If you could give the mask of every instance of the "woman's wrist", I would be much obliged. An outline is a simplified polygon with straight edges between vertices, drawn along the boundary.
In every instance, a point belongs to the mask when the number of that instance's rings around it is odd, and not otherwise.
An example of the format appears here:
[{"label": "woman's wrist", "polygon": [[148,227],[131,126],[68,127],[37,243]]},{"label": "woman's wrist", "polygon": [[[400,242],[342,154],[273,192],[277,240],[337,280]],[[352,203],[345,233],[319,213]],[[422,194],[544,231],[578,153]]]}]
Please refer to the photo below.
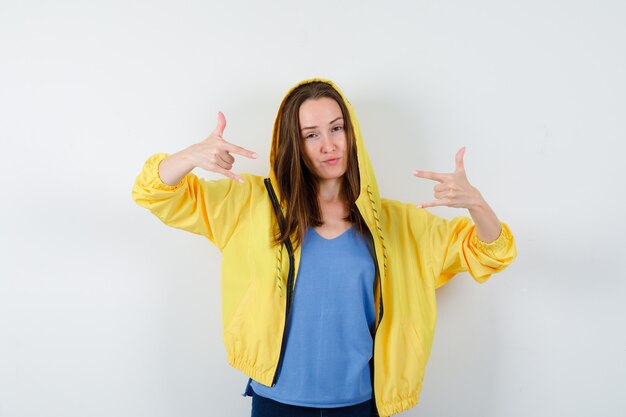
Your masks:
[{"label": "woman's wrist", "polygon": [[475,200],[468,209],[471,216],[476,227],[476,234],[481,241],[487,243],[494,241],[498,238],[501,232],[501,224],[495,213],[491,208],[483,197],[477,192],[477,196]]},{"label": "woman's wrist", "polygon": [[159,176],[162,182],[171,186],[177,185],[194,167],[192,163],[186,158],[185,152],[184,150],[166,157],[159,165]]},{"label": "woman's wrist", "polygon": [[467,206],[467,208],[471,213],[474,211],[478,212],[486,210],[489,206],[477,188],[473,187],[473,195],[470,199],[470,201]]}]

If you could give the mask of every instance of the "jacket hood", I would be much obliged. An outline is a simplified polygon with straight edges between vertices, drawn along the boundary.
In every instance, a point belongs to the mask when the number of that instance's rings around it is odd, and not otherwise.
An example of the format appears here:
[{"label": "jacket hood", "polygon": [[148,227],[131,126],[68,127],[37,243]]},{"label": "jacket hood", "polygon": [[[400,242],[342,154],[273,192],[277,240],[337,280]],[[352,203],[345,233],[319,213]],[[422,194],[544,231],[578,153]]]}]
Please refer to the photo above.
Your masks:
[{"label": "jacket hood", "polygon": [[[270,157],[270,179],[274,186],[275,191],[279,194],[278,183],[273,168],[278,149],[281,117],[281,113],[286,100],[293,90],[302,85],[313,82],[325,82],[338,92],[346,107],[353,127],[360,180],[360,191],[355,203],[373,238],[374,250],[377,263],[378,275],[381,281],[386,281],[388,273],[388,253],[384,235],[385,220],[382,214],[382,204],[375,175],[363,141],[362,134],[356,115],[352,106],[338,86],[328,79],[318,78],[312,78],[299,82],[287,91],[279,107],[273,130]],[[375,289],[375,301],[377,313],[377,323],[379,323],[382,316],[382,302],[379,285]],[[279,245],[276,252],[277,265],[281,264],[283,245]],[[296,275],[299,263],[300,245],[295,254]],[[277,282],[281,281],[280,274],[280,269],[277,269]],[[277,201],[281,201],[280,195]]]},{"label": "jacket hood", "polygon": [[[323,82],[329,85],[337,91],[342,98],[348,111],[353,127],[358,160],[358,165],[360,176],[360,194],[357,202],[366,196],[370,197],[375,205],[379,207],[379,197],[377,184],[373,169],[364,144],[360,127],[356,115],[352,106],[341,90],[335,83],[330,80],[322,78],[311,78],[299,82],[289,89],[285,95],[279,107],[274,124],[272,135],[272,141],[270,155],[270,178],[275,185],[278,184],[276,178],[276,174],[273,169],[280,139],[279,134],[279,128],[281,120],[281,113],[287,99],[292,92],[298,87],[305,84],[315,82]],[[277,194],[281,190],[276,189]],[[365,216],[365,212],[360,214]]]}]

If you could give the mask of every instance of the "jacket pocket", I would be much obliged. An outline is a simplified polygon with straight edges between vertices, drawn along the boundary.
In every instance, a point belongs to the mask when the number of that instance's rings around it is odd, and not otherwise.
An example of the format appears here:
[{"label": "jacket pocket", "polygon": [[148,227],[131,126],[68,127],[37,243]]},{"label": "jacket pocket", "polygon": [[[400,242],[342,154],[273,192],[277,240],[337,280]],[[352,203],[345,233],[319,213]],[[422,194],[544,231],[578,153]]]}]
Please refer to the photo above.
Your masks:
[{"label": "jacket pocket", "polygon": [[420,386],[424,375],[427,358],[425,349],[414,323],[408,322],[402,325],[403,338],[405,343],[405,358],[404,371],[409,380],[414,381],[418,381],[418,384],[411,389],[420,391],[419,390],[418,386]]},{"label": "jacket pocket", "polygon": [[408,322],[403,324],[403,329],[405,336],[409,342],[409,344],[413,349],[413,353],[417,355],[422,355],[424,350],[419,336],[417,332],[413,323]]},{"label": "jacket pocket", "polygon": [[245,327],[246,321],[248,321],[254,316],[251,311],[252,305],[256,291],[256,280],[253,279],[244,294],[239,303],[227,328],[227,332],[237,338],[241,335],[242,327]]}]

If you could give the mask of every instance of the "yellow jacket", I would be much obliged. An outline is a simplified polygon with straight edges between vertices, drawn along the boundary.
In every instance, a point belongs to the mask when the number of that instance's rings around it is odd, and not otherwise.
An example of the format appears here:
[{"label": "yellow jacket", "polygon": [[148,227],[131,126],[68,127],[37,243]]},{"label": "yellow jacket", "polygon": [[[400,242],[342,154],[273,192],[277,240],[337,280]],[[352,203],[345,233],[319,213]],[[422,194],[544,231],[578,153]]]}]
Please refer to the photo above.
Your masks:
[{"label": "yellow jacket", "polygon": [[[373,170],[366,151],[358,122],[351,105],[336,85],[328,80],[316,78],[297,83],[286,95],[301,84],[313,81],[327,82],[342,94],[354,126],[360,174],[360,193],[356,204],[373,237],[378,271],[375,292],[377,317],[373,357],[373,390],[378,413],[382,416],[389,416],[415,406],[418,402],[426,365],[431,351],[436,319],[435,289],[444,284],[458,272],[468,271],[479,284],[511,263],[517,255],[512,234],[506,224],[502,223],[502,232],[495,242],[483,243],[477,237],[470,217],[461,216],[446,220],[414,205],[381,198]],[[280,360],[287,301],[297,277],[301,245],[290,256],[286,247],[272,245],[272,237],[277,224],[270,191],[281,201],[275,174],[270,168],[269,179],[243,173],[244,184],[228,179],[207,181],[189,172],[175,187],[165,184],[159,178],[158,165],[169,154],[159,153],[148,158],[134,184],[132,195],[137,204],[148,209],[167,225],[205,236],[222,251],[222,307],[223,337],[229,364],[260,383],[271,387]],[[273,163],[277,148],[277,138],[272,143],[270,159]],[[276,133],[279,121],[277,116],[274,128]]]}]

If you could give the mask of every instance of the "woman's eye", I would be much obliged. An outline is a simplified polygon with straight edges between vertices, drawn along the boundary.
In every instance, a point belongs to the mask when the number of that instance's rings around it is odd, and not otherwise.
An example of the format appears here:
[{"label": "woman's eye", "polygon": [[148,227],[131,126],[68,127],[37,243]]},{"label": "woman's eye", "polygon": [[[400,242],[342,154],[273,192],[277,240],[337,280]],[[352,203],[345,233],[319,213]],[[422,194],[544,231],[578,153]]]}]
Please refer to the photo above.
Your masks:
[{"label": "woman's eye", "polygon": [[343,129],[343,126],[336,126],[332,129],[335,131],[338,131]]},{"label": "woman's eye", "polygon": [[306,134],[305,139],[313,139],[317,136],[316,135],[315,133],[311,133],[307,135]]}]

